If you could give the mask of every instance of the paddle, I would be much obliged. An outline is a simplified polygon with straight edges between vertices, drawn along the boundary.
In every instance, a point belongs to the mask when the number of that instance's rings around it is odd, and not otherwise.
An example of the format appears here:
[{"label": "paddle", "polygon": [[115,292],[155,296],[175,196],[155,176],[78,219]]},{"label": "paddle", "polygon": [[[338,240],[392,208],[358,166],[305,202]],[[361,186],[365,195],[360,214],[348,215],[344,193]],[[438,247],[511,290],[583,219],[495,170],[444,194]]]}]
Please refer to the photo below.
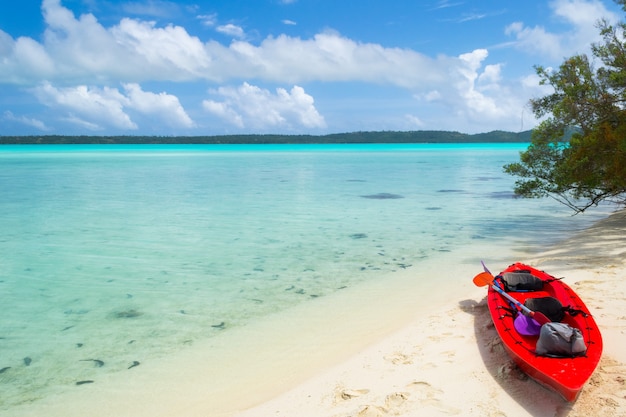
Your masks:
[{"label": "paddle", "polygon": [[488,285],[490,286],[501,295],[513,303],[519,308],[528,316],[532,318],[542,325],[552,321],[541,312],[535,312],[529,309],[507,293],[501,289],[498,285],[494,283],[495,277],[485,268],[485,272],[481,272],[472,279],[475,285],[480,287]]}]

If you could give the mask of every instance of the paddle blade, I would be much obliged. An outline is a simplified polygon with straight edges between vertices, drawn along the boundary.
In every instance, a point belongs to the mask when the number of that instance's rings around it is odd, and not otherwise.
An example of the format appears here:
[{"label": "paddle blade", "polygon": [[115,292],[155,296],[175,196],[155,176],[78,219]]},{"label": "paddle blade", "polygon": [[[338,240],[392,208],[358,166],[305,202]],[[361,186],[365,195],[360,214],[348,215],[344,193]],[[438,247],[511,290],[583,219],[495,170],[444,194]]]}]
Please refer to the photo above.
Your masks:
[{"label": "paddle blade", "polygon": [[531,317],[522,314],[518,314],[514,320],[514,326],[517,332],[524,336],[539,336],[542,324]]},{"label": "paddle blade", "polygon": [[473,278],[473,281],[475,285],[481,287],[493,284],[494,278],[494,277],[491,273],[487,272],[481,272]]}]

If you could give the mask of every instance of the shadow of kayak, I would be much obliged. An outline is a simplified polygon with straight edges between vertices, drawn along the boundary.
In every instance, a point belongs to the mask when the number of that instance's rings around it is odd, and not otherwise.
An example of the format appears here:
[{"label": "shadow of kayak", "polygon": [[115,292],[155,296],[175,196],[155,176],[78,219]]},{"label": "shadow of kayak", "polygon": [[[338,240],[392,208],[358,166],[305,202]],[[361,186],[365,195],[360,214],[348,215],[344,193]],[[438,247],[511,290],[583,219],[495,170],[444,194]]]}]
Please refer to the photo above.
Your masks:
[{"label": "shadow of kayak", "polygon": [[458,302],[460,307],[464,312],[474,315],[474,330],[481,358],[487,371],[503,390],[532,416],[541,416],[548,415],[558,417],[566,417],[572,409],[572,405],[564,400],[559,394],[545,388],[527,376],[512,360],[504,348],[502,342],[495,329],[488,310],[486,297],[479,301],[469,299]]}]

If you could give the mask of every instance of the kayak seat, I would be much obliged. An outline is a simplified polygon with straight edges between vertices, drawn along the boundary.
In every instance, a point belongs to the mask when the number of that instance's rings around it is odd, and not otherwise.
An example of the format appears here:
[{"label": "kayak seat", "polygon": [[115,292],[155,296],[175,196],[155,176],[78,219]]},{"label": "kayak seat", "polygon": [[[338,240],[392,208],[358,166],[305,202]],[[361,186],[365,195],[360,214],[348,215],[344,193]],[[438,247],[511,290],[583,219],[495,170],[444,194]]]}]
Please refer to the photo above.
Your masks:
[{"label": "kayak seat", "polygon": [[500,281],[504,290],[508,292],[530,292],[542,290],[545,282],[539,278],[526,271],[516,271],[505,273],[497,277]]},{"label": "kayak seat", "polygon": [[553,322],[560,322],[564,318],[566,309],[558,299],[550,296],[543,297],[527,298],[524,303],[527,308],[533,311],[542,313]]}]

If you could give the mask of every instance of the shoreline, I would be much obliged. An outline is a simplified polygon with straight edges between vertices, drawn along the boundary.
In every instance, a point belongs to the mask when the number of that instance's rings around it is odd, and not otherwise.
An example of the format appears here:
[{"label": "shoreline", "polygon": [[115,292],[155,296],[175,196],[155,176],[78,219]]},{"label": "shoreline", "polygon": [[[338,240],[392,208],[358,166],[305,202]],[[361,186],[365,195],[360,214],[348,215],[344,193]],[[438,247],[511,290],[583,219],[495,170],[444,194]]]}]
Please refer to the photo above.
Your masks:
[{"label": "shoreline", "polygon": [[[256,327],[232,332],[223,340],[198,344],[165,362],[134,368],[131,379],[118,375],[11,410],[12,417],[39,416],[43,412],[50,417],[106,416],[127,417],[235,417],[296,416],[369,417],[393,415],[414,416],[461,415],[478,416],[526,415],[585,416],[626,415],[626,391],[622,375],[626,374],[626,358],[621,348],[626,344],[626,327],[620,311],[626,299],[626,285],[619,280],[626,275],[626,266],[621,259],[626,253],[626,215],[625,211],[614,214],[540,254],[528,254],[526,262],[540,267],[557,276],[566,276],[569,284],[580,294],[601,327],[605,347],[603,360],[576,404],[567,404],[558,396],[526,378],[513,366],[499,343],[486,308],[486,289],[473,286],[471,279],[480,269],[479,261],[483,247],[468,248],[461,256],[443,258],[446,269],[442,275],[441,260],[424,265],[419,272],[434,287],[437,279],[450,279],[450,288],[433,292],[429,286],[418,288],[428,295],[424,305],[415,305],[415,270],[407,270],[353,291],[349,289],[293,309],[280,317],[281,329],[276,328],[275,317]],[[485,259],[492,270],[503,269],[509,263],[500,252],[497,258]]]},{"label": "shoreline", "polygon": [[626,416],[626,353],[623,348],[626,344],[626,317],[622,311],[626,297],[626,211],[619,211],[541,253],[531,254],[526,262],[559,277],[563,276],[579,294],[594,316],[602,331],[604,348],[602,360],[575,403],[568,403],[555,393],[544,388],[519,371],[505,352],[493,327],[486,305],[486,289],[472,286],[469,273],[467,295],[434,311],[424,320],[417,317],[409,324],[342,363],[319,373],[314,377],[271,400],[237,414],[236,417],[287,416],[379,417],[391,415],[414,416],[508,416]]}]

